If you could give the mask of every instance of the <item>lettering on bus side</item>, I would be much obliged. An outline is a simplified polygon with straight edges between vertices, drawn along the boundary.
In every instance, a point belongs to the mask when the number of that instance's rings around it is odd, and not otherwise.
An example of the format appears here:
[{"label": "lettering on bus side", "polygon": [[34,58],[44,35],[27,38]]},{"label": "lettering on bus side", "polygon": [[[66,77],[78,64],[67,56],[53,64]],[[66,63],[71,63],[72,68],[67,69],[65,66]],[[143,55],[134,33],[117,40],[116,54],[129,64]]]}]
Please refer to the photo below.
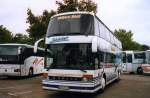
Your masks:
[{"label": "lettering on bus side", "polygon": [[68,41],[69,39],[69,37],[55,37],[57,38],[52,38],[51,44],[52,43],[57,42]]}]

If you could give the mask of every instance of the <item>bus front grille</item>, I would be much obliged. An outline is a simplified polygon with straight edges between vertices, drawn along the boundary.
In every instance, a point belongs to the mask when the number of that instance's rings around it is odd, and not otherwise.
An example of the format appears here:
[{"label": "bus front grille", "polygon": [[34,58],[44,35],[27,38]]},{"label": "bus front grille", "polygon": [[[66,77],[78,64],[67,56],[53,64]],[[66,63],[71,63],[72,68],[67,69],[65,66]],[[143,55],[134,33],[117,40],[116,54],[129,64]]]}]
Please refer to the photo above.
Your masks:
[{"label": "bus front grille", "polygon": [[59,80],[72,81],[82,81],[82,78],[76,77],[65,77],[53,76],[49,76],[49,79],[52,80]]}]

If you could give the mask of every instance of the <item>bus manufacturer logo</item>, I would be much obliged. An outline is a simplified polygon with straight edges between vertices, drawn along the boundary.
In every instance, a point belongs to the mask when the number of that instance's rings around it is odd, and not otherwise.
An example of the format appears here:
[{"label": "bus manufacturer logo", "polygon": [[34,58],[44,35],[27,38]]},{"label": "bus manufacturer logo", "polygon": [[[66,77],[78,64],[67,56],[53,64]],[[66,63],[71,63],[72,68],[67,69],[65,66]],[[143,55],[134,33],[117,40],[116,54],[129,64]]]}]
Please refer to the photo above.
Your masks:
[{"label": "bus manufacturer logo", "polygon": [[55,38],[52,38],[52,39],[51,43],[55,42],[68,41],[69,39],[69,37],[59,37]]}]

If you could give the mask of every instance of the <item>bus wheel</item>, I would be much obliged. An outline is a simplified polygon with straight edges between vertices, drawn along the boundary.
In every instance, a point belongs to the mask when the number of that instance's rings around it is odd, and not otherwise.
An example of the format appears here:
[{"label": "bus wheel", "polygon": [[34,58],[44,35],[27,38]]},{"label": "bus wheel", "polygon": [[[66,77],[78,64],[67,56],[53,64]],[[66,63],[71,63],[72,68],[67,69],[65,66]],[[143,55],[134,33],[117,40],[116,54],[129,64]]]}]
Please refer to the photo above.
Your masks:
[{"label": "bus wheel", "polygon": [[137,70],[137,74],[143,74],[143,70],[140,66]]},{"label": "bus wheel", "polygon": [[103,76],[102,78],[101,83],[102,89],[101,87],[101,92],[103,92],[105,88],[106,84],[105,78]]},{"label": "bus wheel", "polygon": [[27,76],[32,77],[33,75],[33,69],[31,67],[29,70],[29,75]]}]

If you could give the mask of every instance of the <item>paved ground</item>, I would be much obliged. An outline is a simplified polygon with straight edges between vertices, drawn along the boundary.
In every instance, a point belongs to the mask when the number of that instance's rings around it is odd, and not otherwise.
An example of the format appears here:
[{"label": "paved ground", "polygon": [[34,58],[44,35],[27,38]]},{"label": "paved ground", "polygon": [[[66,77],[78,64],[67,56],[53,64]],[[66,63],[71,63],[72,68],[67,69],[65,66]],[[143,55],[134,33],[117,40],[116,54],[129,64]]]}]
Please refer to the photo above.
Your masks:
[{"label": "paved ground", "polygon": [[119,82],[115,82],[107,86],[107,87],[103,93],[101,93],[94,95],[88,94],[70,93],[66,93],[50,91],[45,91],[41,89],[41,77],[39,76],[33,78],[15,79],[17,78],[0,79],[0,98],[150,98],[150,76],[130,75],[122,75],[122,78]]}]

